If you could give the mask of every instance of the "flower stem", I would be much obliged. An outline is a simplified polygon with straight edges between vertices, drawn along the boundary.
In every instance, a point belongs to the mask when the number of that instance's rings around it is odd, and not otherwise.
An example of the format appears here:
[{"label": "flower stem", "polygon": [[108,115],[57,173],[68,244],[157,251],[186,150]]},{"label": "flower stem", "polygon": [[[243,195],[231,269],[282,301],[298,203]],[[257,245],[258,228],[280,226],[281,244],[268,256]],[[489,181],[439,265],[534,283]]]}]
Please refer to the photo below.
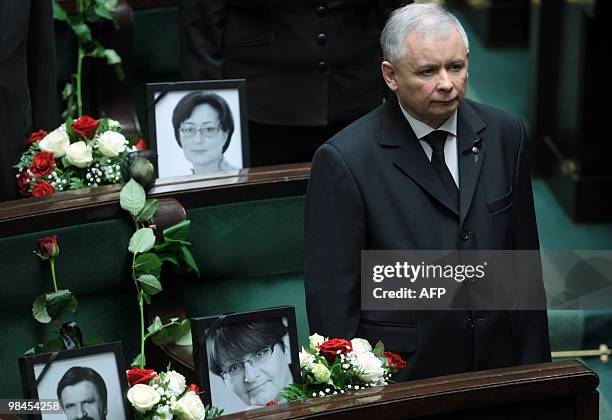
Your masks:
[{"label": "flower stem", "polygon": [[50,258],[49,260],[51,269],[52,278],[54,290],[54,292],[58,292],[58,288],[56,279],[55,266],[54,262],[54,258]]},{"label": "flower stem", "polygon": [[144,368],[145,360],[145,342],[146,338],[145,333],[144,314],[143,295],[144,292],[141,290],[139,290],[139,306],[140,312],[141,334],[141,343],[140,356],[141,354],[140,361],[140,368]]},{"label": "flower stem", "polygon": [[78,52],[77,69],[76,78],[75,76],[76,82],[77,110],[77,117],[81,116],[83,112],[82,89],[82,72],[83,60],[85,56],[85,51],[80,41],[79,43]]},{"label": "flower stem", "polygon": [[[78,58],[77,62],[76,85],[77,107],[77,117],[81,116],[83,111],[82,98],[82,68],[83,60],[85,56],[85,51],[82,43],[79,39],[78,44]],[[84,19],[83,15],[84,9],[84,4],[83,0],[76,0],[76,4],[77,14]]]}]

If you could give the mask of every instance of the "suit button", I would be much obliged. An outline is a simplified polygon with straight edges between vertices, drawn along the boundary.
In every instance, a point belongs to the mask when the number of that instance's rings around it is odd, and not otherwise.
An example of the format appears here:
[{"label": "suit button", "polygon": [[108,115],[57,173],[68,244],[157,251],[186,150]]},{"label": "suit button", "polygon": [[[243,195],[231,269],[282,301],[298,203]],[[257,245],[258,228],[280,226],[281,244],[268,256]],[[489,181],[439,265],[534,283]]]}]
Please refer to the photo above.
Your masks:
[{"label": "suit button", "polygon": [[317,16],[321,17],[325,17],[327,14],[327,8],[324,6],[319,6],[318,8],[317,6],[316,12]]},{"label": "suit button", "polygon": [[320,61],[317,66],[318,70],[318,71],[322,73],[326,71],[328,67],[328,65],[326,61]]},{"label": "suit button", "polygon": [[321,33],[317,35],[317,40],[318,44],[322,45],[326,43],[327,39],[327,37],[325,33]]},{"label": "suit button", "polygon": [[468,230],[461,230],[460,236],[463,241],[466,241],[472,238],[472,232]]}]

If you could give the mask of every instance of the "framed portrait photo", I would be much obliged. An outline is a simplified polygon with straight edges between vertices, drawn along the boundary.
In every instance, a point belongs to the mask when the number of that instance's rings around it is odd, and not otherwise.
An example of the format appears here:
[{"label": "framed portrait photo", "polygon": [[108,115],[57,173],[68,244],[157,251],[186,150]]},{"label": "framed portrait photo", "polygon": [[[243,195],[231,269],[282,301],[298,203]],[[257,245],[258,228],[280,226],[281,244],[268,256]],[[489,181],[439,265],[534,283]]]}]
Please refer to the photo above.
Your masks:
[{"label": "framed portrait photo", "polygon": [[159,178],[164,178],[188,175],[206,175],[238,170],[249,166],[248,132],[245,79],[234,80],[202,81],[147,84],[147,93],[150,149],[157,151],[157,174]]},{"label": "framed portrait photo", "polygon": [[48,414],[44,412],[28,418],[46,420],[65,419],[115,419],[120,420],[133,419],[131,406],[127,398],[127,382],[122,347],[118,341],[94,346],[18,358],[25,399],[54,400],[60,403],[60,413]]},{"label": "framed portrait photo", "polygon": [[271,402],[284,402],[281,392],[286,386],[299,381],[299,362],[295,311],[293,307],[281,307],[265,310],[191,319],[196,374],[210,404],[224,410],[224,415],[262,407]]}]

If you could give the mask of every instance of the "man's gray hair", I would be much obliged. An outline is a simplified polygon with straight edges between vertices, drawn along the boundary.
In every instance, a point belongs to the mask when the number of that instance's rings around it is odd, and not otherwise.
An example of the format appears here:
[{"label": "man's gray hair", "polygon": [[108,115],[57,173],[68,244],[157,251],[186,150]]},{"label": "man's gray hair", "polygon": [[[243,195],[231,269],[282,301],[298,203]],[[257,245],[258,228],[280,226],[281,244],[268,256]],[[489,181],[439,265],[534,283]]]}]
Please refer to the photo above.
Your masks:
[{"label": "man's gray hair", "polygon": [[436,37],[443,37],[449,34],[452,30],[456,30],[463,39],[466,48],[469,52],[469,45],[467,35],[461,24],[455,16],[437,4],[429,3],[413,3],[396,10],[391,14],[382,31],[380,41],[384,60],[391,62],[396,62],[402,58],[407,52],[405,46],[405,41],[408,36],[413,33],[421,33]]}]

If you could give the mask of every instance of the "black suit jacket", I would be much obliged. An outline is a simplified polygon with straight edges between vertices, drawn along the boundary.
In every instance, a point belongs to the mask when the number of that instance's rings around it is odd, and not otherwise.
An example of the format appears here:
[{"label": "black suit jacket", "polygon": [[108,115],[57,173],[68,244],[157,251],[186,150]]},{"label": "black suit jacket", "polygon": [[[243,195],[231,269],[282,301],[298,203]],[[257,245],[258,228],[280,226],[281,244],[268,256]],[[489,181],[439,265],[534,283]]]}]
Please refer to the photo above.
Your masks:
[{"label": "black suit jacket", "polygon": [[51,130],[57,125],[56,106],[56,85],[54,35],[52,7],[52,0],[1,0],[0,5],[0,201],[16,198],[16,182],[12,166],[18,162],[20,155],[25,149],[25,138],[33,130],[42,129]]},{"label": "black suit jacket", "polygon": [[379,76],[380,56],[379,36],[388,12],[406,1],[390,0],[179,0],[181,48],[181,65],[183,77],[188,80],[229,79],[246,78],[249,120],[265,124],[315,126],[323,126],[329,123],[351,121],[365,114],[381,103],[385,86]]},{"label": "black suit jacket", "polygon": [[[551,360],[546,311],[364,311],[360,307],[360,250],[374,249],[383,250],[515,250],[538,249],[538,238],[527,157],[525,128],[520,120],[496,109],[467,100],[459,107],[457,124],[460,190],[460,210],[455,210],[419,142],[394,98],[343,130],[319,149],[314,157],[305,210],[305,280],[307,307],[311,331],[331,337],[362,337],[374,342],[381,339],[388,350],[403,354],[409,365],[398,375],[401,380]],[[471,152],[473,140],[481,139],[481,149],[477,162]],[[540,282],[532,290],[544,297]]]}]

